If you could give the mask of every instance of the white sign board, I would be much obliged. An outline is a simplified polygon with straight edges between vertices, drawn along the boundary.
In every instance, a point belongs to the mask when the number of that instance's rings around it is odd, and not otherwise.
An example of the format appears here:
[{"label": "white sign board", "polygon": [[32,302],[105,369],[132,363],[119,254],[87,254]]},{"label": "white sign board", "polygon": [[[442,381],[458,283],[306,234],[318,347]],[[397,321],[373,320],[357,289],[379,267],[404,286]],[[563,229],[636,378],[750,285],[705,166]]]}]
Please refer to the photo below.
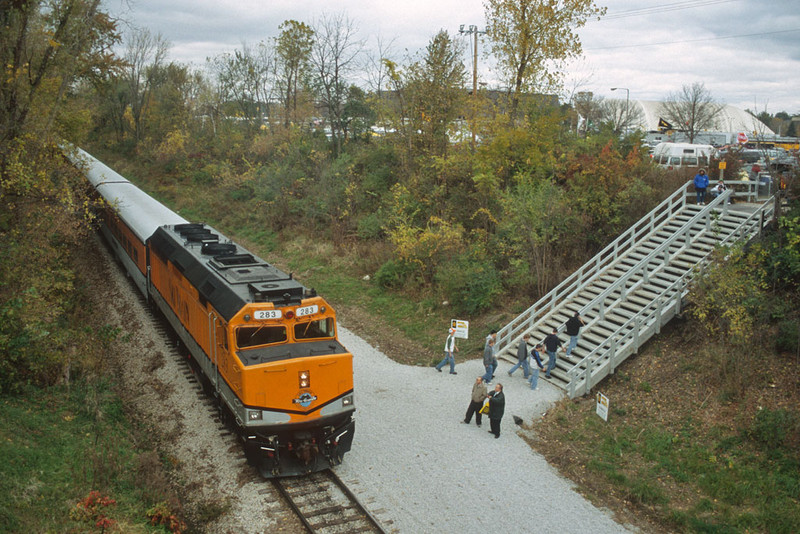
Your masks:
[{"label": "white sign board", "polygon": [[451,328],[455,328],[455,337],[461,339],[468,339],[469,323],[468,321],[463,320],[451,319]]},{"label": "white sign board", "polygon": [[597,415],[601,417],[605,421],[607,421],[608,415],[609,404],[609,400],[606,396],[601,393],[598,393],[597,396],[596,411]]}]

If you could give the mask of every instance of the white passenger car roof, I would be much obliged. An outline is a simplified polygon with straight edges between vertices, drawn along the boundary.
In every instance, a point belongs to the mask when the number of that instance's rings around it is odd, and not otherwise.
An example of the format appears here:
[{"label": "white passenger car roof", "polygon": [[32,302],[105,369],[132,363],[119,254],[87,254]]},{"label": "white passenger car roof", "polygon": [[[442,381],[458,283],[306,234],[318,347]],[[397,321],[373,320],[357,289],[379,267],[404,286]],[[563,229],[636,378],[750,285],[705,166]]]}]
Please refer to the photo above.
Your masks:
[{"label": "white passenger car roof", "polygon": [[188,221],[145,193],[135,185],[83,150],[77,149],[78,157],[85,166],[86,174],[90,182],[106,201],[114,207],[120,217],[143,243],[161,226],[188,223]]}]

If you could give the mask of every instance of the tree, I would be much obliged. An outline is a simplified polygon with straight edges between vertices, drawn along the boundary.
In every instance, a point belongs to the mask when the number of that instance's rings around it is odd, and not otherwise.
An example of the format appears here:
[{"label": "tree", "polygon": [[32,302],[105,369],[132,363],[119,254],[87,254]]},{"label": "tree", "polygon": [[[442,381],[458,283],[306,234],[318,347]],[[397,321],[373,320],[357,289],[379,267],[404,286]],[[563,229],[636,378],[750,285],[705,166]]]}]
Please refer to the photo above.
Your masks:
[{"label": "tree", "polygon": [[490,40],[492,53],[498,60],[498,66],[512,93],[511,116],[515,117],[520,97],[523,92],[535,92],[558,87],[563,72],[561,67],[567,60],[577,57],[581,52],[581,42],[574,29],[584,26],[589,18],[605,14],[605,8],[598,8],[593,0],[485,0],[484,5],[487,23],[487,34]]},{"label": "tree", "polygon": [[627,133],[638,128],[643,121],[644,115],[641,108],[637,104],[633,104],[626,100],[616,99],[609,99],[602,102],[600,108],[600,117],[602,121],[608,123],[616,134]]},{"label": "tree", "polygon": [[466,72],[460,49],[446,31],[440,31],[429,43],[424,57],[410,66],[406,75],[406,84],[405,89],[412,129],[410,134],[417,137],[419,146],[424,150],[434,155],[444,155],[449,145],[448,130],[452,122],[463,112],[462,105],[465,96],[464,87]]},{"label": "tree", "polygon": [[673,124],[676,129],[685,131],[690,143],[694,143],[694,140],[701,131],[717,128],[718,118],[724,107],[714,101],[711,94],[705,87],[702,82],[696,82],[690,86],[685,84],[680,92],[670,94],[661,106],[661,117]]},{"label": "tree", "polygon": [[347,77],[355,67],[357,59],[363,47],[363,41],[355,39],[357,28],[353,22],[341,13],[336,15],[324,15],[314,28],[316,39],[310,54],[310,62],[313,68],[313,84],[316,89],[319,101],[325,108],[334,145],[334,155],[340,154],[344,127],[344,109],[348,91]]},{"label": "tree", "polygon": [[276,40],[276,52],[279,66],[277,82],[281,91],[284,110],[284,124],[287,128],[292,121],[297,119],[298,95],[301,80],[307,69],[313,44],[314,30],[304,23],[293,20],[287,20],[278,27],[281,32]]},{"label": "tree", "polygon": [[53,0],[49,2],[31,0],[0,3],[0,58],[4,72],[0,80],[0,154],[5,154],[7,144],[31,129],[37,130],[36,136],[48,137],[52,126],[64,108],[64,95],[77,80],[92,78],[119,65],[109,50],[119,40],[114,21],[99,10],[100,0]]},{"label": "tree", "polygon": [[158,75],[163,74],[162,67],[170,45],[168,41],[160,34],[153,35],[148,29],[139,29],[132,32],[126,40],[126,49],[124,55],[126,67],[121,79],[126,93],[127,101],[126,116],[129,112],[129,121],[135,138],[138,142],[143,139],[147,113],[149,107],[151,103],[150,98],[153,91],[163,79]]},{"label": "tree", "polygon": [[590,131],[596,130],[602,118],[605,101],[600,97],[595,98],[593,92],[583,91],[578,93],[574,96],[573,103],[573,107],[579,117],[577,124],[577,133],[585,138]]},{"label": "tree", "polygon": [[244,43],[241,50],[236,50],[231,54],[227,53],[216,57],[213,63],[222,101],[234,104],[236,108],[236,114],[249,122],[252,126],[259,127],[265,114],[270,116],[269,103],[272,93],[272,79],[274,68],[272,52],[263,42],[254,49]]},{"label": "tree", "polygon": [[574,222],[569,199],[563,189],[559,187],[551,180],[536,180],[524,175],[518,175],[516,186],[503,193],[502,200],[504,213],[497,232],[503,237],[504,244],[503,249],[509,263],[508,268],[510,276],[516,278],[513,282],[536,295],[543,295],[553,286],[563,267],[564,257],[563,250],[570,242],[570,231]]},{"label": "tree", "polygon": [[100,1],[65,0],[0,2],[0,55],[3,71],[0,84],[0,247],[4,252],[0,258],[0,394],[18,391],[31,384],[52,384],[79,365],[84,356],[77,329],[70,330],[70,313],[83,298],[74,291],[74,273],[69,262],[79,240],[85,237],[87,213],[86,181],[74,167],[66,162],[60,143],[85,136],[87,110],[78,108],[74,90],[83,81],[93,81],[118,63],[108,50],[118,39],[113,21],[99,9]]}]

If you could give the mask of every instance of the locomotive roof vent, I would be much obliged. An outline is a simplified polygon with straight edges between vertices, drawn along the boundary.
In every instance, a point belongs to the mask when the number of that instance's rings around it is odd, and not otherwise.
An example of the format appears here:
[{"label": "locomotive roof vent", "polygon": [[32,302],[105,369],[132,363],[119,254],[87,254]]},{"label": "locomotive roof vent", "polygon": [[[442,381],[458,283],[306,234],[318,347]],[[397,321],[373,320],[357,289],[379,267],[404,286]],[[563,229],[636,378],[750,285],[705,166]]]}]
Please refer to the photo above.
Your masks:
[{"label": "locomotive roof vent", "polygon": [[201,255],[219,256],[233,255],[236,251],[236,245],[232,243],[204,242],[201,249]]},{"label": "locomotive roof vent", "polygon": [[210,230],[206,229],[194,229],[180,232],[181,235],[186,241],[191,242],[218,241],[218,237],[216,234],[212,234]]},{"label": "locomotive roof vent", "polygon": [[185,223],[183,224],[178,224],[174,225],[174,230],[177,232],[182,234],[185,231],[191,230],[204,229],[205,224],[201,223]]},{"label": "locomotive roof vent", "polygon": [[264,264],[258,261],[252,254],[230,254],[228,255],[222,255],[214,258],[215,266],[219,268],[225,268],[247,266]]}]

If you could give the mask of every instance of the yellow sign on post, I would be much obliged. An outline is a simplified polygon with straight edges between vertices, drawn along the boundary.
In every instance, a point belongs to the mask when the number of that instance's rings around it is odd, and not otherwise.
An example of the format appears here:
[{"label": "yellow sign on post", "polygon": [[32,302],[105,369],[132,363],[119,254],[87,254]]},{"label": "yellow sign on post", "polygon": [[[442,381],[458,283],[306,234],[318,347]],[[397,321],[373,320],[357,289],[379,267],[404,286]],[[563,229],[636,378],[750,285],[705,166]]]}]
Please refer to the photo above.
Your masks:
[{"label": "yellow sign on post", "polygon": [[606,396],[599,392],[596,397],[596,411],[597,415],[601,417],[606,422],[608,418],[609,400]]},{"label": "yellow sign on post", "polygon": [[720,161],[719,164],[719,169],[721,170],[725,170],[727,165],[727,162],[725,161]]}]

